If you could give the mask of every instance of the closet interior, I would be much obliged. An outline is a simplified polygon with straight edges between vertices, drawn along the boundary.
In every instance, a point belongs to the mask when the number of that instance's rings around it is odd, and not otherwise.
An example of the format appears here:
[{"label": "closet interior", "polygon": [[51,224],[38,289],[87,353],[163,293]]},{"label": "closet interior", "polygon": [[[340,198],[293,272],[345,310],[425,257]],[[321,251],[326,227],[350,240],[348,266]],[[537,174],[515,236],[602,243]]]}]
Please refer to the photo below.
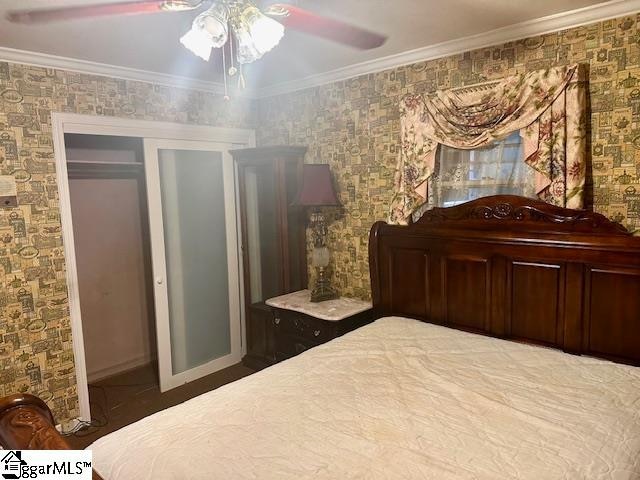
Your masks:
[{"label": "closet interior", "polygon": [[65,134],[65,142],[75,248],[87,373],[89,384],[136,370],[145,370],[145,380],[152,378],[157,385],[157,357],[150,243],[142,139],[118,136]]}]

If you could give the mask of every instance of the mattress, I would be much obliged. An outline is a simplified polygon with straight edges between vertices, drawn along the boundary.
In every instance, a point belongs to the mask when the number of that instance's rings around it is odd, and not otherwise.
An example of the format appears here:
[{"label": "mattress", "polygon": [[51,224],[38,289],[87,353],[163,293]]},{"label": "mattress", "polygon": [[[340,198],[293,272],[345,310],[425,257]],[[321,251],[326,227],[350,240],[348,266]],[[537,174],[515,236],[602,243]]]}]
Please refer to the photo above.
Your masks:
[{"label": "mattress", "polygon": [[107,480],[160,479],[439,479],[640,479],[640,369],[547,349],[475,335],[403,318],[387,317],[270,368],[146,418],[96,441],[92,446],[95,469]]}]

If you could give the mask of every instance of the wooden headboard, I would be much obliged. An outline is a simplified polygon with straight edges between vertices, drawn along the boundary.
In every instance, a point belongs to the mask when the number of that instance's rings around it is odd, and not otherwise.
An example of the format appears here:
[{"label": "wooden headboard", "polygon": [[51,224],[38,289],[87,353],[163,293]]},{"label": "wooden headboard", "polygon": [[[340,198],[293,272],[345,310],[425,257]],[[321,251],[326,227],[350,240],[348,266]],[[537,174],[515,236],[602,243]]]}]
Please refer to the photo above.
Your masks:
[{"label": "wooden headboard", "polygon": [[621,226],[596,213],[555,207],[540,201],[514,196],[494,196],[479,199],[458,206],[427,211],[418,221],[408,226],[393,226],[380,221],[373,225],[370,235],[369,254],[374,309],[378,316],[403,316],[460,329],[555,347],[573,353],[591,355],[640,366],[640,238],[632,236]]}]

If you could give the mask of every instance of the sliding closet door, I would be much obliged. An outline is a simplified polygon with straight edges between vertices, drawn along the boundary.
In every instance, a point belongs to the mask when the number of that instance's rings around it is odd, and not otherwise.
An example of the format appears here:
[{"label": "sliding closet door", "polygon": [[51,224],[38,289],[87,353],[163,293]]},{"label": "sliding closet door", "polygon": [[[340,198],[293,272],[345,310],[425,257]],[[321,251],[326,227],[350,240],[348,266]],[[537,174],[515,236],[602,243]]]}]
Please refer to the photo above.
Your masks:
[{"label": "sliding closet door", "polygon": [[145,167],[147,182],[154,280],[160,386],[165,391],[239,362],[241,358],[240,310],[233,163],[226,145],[211,143],[145,139]]}]

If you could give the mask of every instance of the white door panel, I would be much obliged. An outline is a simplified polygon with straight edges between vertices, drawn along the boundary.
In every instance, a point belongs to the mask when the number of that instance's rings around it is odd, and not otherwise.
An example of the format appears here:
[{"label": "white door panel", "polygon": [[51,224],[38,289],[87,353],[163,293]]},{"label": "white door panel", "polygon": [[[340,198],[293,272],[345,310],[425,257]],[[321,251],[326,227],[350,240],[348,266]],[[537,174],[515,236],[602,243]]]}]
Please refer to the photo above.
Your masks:
[{"label": "white door panel", "polygon": [[233,160],[227,152],[231,145],[203,142],[145,139],[145,166],[147,185],[153,266],[160,382],[161,390],[165,391],[239,362],[241,356],[240,301]]}]

